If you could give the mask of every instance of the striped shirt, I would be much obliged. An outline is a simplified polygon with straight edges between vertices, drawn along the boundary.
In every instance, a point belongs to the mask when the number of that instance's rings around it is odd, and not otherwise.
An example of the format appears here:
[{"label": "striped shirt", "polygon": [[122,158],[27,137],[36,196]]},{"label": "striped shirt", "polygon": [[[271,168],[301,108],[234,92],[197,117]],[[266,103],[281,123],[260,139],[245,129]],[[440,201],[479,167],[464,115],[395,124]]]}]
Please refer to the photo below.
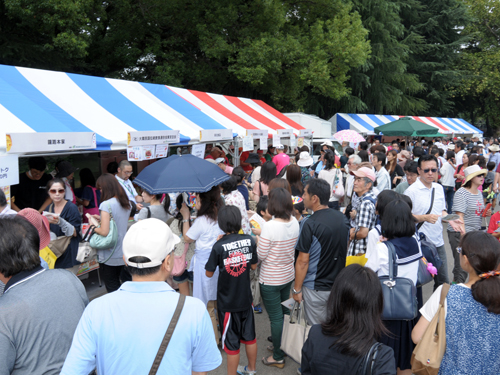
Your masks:
[{"label": "striped shirt", "polygon": [[259,280],[260,284],[271,285],[283,285],[293,280],[295,276],[294,273],[294,263],[295,247],[299,234],[299,224],[293,216],[290,221],[286,223],[274,219],[268,222],[263,226],[257,250],[259,260],[262,261]]},{"label": "striped shirt", "polygon": [[[482,194],[480,191],[476,194],[469,192],[466,188],[462,187],[455,192],[453,203],[453,212],[459,212],[464,214],[463,219],[466,233],[473,231],[480,230],[482,225],[482,216],[484,209],[484,202]],[[454,230],[448,225],[448,231],[452,232]]]}]

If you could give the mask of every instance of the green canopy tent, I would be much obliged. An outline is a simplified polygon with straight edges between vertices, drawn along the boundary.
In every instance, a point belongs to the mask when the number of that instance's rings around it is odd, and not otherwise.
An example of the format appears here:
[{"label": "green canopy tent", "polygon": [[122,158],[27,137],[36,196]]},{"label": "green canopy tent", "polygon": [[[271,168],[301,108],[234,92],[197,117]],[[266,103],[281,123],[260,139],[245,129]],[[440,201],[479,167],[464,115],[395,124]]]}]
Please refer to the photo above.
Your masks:
[{"label": "green canopy tent", "polygon": [[409,117],[405,117],[400,119],[378,127],[374,128],[375,133],[378,134],[382,133],[383,135],[390,136],[401,136],[410,137],[415,136],[426,137],[435,136],[439,134],[439,129],[434,127],[415,120]]}]

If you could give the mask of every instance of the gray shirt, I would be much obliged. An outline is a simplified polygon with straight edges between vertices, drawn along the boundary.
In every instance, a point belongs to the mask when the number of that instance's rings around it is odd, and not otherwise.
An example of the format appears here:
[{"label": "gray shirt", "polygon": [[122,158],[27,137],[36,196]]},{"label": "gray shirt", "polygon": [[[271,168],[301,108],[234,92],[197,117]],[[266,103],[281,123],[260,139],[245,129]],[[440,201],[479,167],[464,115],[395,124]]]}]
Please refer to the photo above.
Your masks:
[{"label": "gray shirt", "polygon": [[123,240],[128,228],[128,220],[131,209],[126,209],[121,206],[116,198],[112,198],[100,204],[99,209],[109,213],[109,208],[111,208],[113,218],[117,226],[118,232],[118,241],[113,253],[113,248],[105,250],[98,250],[99,262],[107,260],[111,255],[111,258],[104,264],[111,266],[119,266],[124,265],[122,247]]},{"label": "gray shirt", "polygon": [[148,207],[141,209],[141,210],[138,215],[138,220],[143,220],[148,218],[148,209],[149,207],[149,209],[151,213],[151,218],[155,218],[163,221],[165,222],[172,216],[165,212],[165,209],[162,203],[158,205],[152,205]]},{"label": "gray shirt", "polygon": [[73,336],[80,318],[88,302],[84,286],[76,276],[68,271],[59,269],[45,270],[38,268],[35,272],[31,272],[25,277],[15,282],[11,285],[7,284],[8,288],[0,299],[0,375],[47,374],[59,374],[72,342]]}]

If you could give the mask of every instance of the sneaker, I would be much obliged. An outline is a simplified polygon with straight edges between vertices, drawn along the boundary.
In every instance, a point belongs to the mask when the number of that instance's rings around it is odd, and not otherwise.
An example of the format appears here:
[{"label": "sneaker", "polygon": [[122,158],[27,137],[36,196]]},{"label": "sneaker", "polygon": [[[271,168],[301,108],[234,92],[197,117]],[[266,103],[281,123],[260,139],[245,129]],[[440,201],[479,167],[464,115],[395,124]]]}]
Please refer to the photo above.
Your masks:
[{"label": "sneaker", "polygon": [[239,365],[237,369],[237,373],[241,375],[250,375],[258,373],[255,371],[257,370],[251,371],[247,369],[248,366]]},{"label": "sneaker", "polygon": [[261,306],[260,305],[260,304],[256,306],[254,306],[254,312],[257,314],[261,314],[263,311]]}]

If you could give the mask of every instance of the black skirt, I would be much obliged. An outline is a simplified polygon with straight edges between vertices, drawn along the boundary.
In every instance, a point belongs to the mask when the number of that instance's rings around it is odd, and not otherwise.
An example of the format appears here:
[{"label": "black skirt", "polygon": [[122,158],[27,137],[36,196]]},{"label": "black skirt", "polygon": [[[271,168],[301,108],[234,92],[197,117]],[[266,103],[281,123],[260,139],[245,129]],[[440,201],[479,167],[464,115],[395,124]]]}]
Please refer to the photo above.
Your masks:
[{"label": "black skirt", "polygon": [[[397,368],[401,370],[411,369],[411,356],[416,345],[412,342],[411,335],[412,331],[420,318],[420,311],[416,318],[408,321],[404,320],[390,320],[392,321],[385,320],[384,324],[391,334],[381,336],[379,342],[380,342],[390,347],[394,350],[395,359]],[[420,286],[417,290],[418,309],[420,310],[423,304],[422,295],[422,289]]]}]

